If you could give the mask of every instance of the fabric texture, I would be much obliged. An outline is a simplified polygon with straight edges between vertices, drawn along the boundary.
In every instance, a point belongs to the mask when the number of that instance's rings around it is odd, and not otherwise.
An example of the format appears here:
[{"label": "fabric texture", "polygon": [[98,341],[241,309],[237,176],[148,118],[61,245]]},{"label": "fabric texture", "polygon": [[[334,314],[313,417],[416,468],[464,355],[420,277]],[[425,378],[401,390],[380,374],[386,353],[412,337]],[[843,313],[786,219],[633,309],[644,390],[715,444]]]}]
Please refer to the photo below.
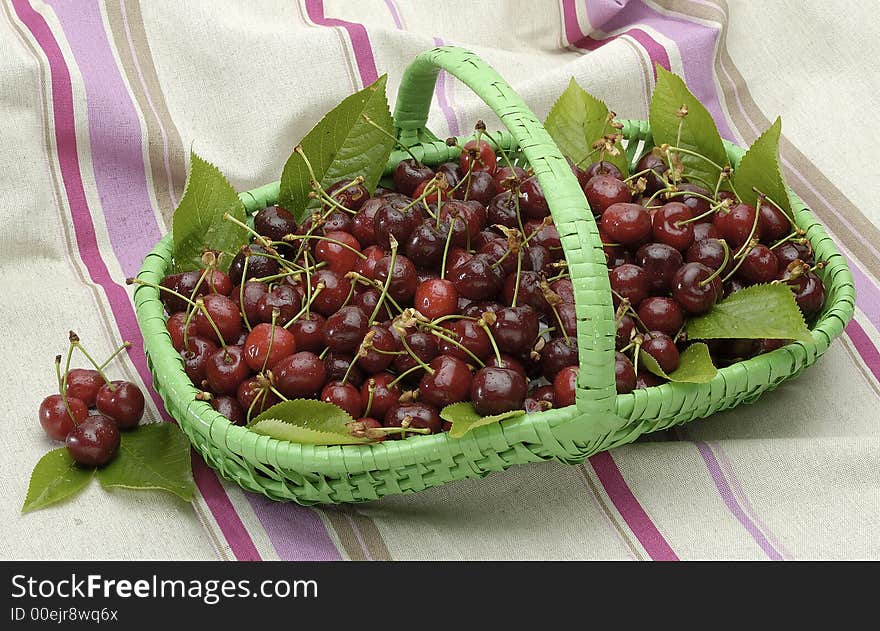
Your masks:
[{"label": "fabric texture", "polygon": [[[880,559],[880,280],[880,192],[871,183],[880,80],[870,6],[818,2],[749,3],[744,0],[508,0],[488,10],[471,2],[286,0],[181,3],[133,0],[0,0],[0,217],[0,277],[6,360],[0,387],[12,432],[4,441],[0,461],[0,516],[6,525],[0,558],[330,559]],[[579,467],[547,462],[362,505],[307,508],[268,501],[218,479],[197,457],[193,460],[198,496],[193,508],[161,493],[104,492],[95,483],[82,497],[32,514],[19,515],[31,467],[51,445],[36,425],[36,405],[55,386],[51,360],[66,345],[66,330],[73,327],[99,356],[125,338],[134,344],[129,356],[113,366],[118,375],[148,388],[150,380],[126,278],[136,273],[144,256],[170,227],[172,211],[182,195],[189,147],[220,167],[240,192],[276,179],[293,146],[330,107],[385,72],[392,105],[403,70],[416,53],[442,43],[468,47],[494,66],[542,118],[572,76],[624,118],[646,118],[656,63],[680,74],[713,115],[724,138],[749,145],[780,114],[783,119],[782,161],[789,184],[821,219],[849,261],[858,289],[854,322],[813,368],[754,403],[595,456]],[[441,74],[428,126],[439,136],[465,134],[480,117],[493,129],[499,122],[464,86]],[[148,420],[168,419],[151,389],[147,407]]]}]

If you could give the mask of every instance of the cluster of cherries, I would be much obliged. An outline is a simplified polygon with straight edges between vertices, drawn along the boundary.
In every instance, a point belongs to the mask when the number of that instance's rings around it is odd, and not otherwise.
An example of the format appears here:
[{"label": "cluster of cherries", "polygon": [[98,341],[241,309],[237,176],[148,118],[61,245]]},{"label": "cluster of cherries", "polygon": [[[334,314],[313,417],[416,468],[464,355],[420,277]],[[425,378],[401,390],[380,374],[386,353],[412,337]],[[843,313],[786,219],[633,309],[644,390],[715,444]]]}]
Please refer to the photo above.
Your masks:
[{"label": "cluster of cherries", "polygon": [[[459,161],[432,169],[413,157],[399,163],[393,174],[394,190],[379,188],[372,196],[359,177],[324,188],[312,181],[312,195],[321,205],[300,225],[286,209],[272,205],[254,216],[252,241],[235,254],[226,274],[217,267],[218,253],[206,252],[204,269],[167,275],[158,286],[168,314],[167,330],[188,375],[215,409],[235,424],[243,424],[281,400],[315,398],[337,405],[353,417],[353,434],[378,439],[448,430],[438,413],[446,405],[469,400],[482,416],[523,409],[529,413],[573,404],[578,370],[574,293],[560,241],[543,192],[534,175],[498,155],[479,137],[462,146]],[[571,166],[600,222],[618,314],[617,391],[656,384],[654,377],[636,369],[624,352],[644,348],[669,372],[676,368],[686,314],[706,312],[723,294],[748,284],[776,279],[784,269],[805,312],[820,308],[807,286],[821,294],[821,283],[807,266],[809,247],[779,210],[762,204],[756,230],[753,208],[695,186],[665,180],[665,163],[649,153],[640,164],[640,173],[627,180],[608,162]],[[726,243],[750,249],[741,260],[729,255]],[[733,277],[723,284],[720,275],[729,267]]]},{"label": "cluster of cherries", "polygon": [[[44,398],[39,407],[39,420],[44,431],[51,439],[64,442],[69,453],[76,462],[88,466],[101,466],[110,461],[117,453],[120,443],[120,429],[129,430],[137,427],[143,415],[145,404],[144,396],[138,386],[128,381],[107,379],[104,369],[115,356],[131,345],[127,342],[114,351],[108,359],[99,365],[83,347],[78,336],[72,330],[69,334],[70,343],[63,375],[61,369],[62,355],[57,355],[55,360],[59,391]],[[74,349],[79,349],[92,365],[93,369],[78,368],[70,369],[70,360]]]}]

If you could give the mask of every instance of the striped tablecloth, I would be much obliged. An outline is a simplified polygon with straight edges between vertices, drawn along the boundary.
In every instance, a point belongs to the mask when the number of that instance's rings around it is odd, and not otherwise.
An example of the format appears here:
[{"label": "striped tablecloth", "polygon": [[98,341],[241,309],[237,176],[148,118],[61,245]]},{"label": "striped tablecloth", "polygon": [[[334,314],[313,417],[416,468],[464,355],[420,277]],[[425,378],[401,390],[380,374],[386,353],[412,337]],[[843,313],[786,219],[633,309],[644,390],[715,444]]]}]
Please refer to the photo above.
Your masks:
[{"label": "striped tablecloth", "polygon": [[[0,460],[1,558],[448,559],[749,559],[880,558],[880,411],[880,210],[876,152],[880,43],[870,30],[877,19],[868,3],[720,0],[511,0],[495,3],[365,0],[168,1],[0,0],[0,218],[4,375],[0,382],[6,427]],[[276,179],[291,148],[325,111],[344,97],[387,71],[392,98],[406,63],[419,51],[445,42],[471,48],[497,68],[542,117],[572,75],[624,117],[645,117],[656,62],[681,74],[714,116],[723,136],[741,144],[752,142],[777,114],[783,114],[783,164],[789,182],[823,221],[850,262],[858,290],[857,317],[818,365],[763,400],[595,457],[575,468],[548,462],[367,505],[317,508],[277,504],[221,482],[199,459],[194,464],[199,493],[193,509],[159,493],[103,492],[96,484],[76,501],[20,517],[29,469],[50,445],[36,425],[36,405],[53,387],[52,357],[64,349],[67,328],[75,329],[100,355],[124,337],[135,346],[116,371],[146,387],[150,381],[125,277],[135,274],[145,253],[166,230],[183,188],[189,147],[221,167],[239,191]],[[478,117],[498,126],[482,104],[451,78],[440,77],[430,124],[439,135],[466,133]],[[165,415],[153,391],[146,414],[154,420]]]}]

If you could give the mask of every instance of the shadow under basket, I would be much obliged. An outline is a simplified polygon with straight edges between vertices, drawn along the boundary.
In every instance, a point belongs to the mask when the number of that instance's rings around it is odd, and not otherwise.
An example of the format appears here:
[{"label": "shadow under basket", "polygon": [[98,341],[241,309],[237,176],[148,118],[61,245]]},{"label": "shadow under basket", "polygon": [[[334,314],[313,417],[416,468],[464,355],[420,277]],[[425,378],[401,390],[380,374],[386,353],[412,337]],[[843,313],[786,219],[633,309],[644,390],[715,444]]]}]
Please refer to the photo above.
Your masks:
[{"label": "shadow under basket", "polygon": [[[188,378],[166,330],[163,307],[156,289],[141,285],[133,297],[155,386],[170,413],[209,465],[242,487],[275,500],[311,504],[367,501],[393,494],[415,492],[463,478],[478,478],[514,465],[553,459],[574,465],[592,454],[634,441],[642,434],[661,430],[752,401],[815,362],[851,319],[854,307],[854,286],[847,264],[828,235],[798,197],[789,191],[795,220],[812,244],[817,259],[827,263],[819,273],[826,287],[826,305],[813,323],[811,341],[793,342],[777,350],[722,368],[709,384],[670,383],[616,395],[614,369],[616,327],[605,257],[596,224],[570,167],[538,119],[508,84],[488,65],[472,53],[455,47],[441,47],[420,54],[405,71],[393,119],[400,139],[427,165],[457,159],[458,150],[433,136],[425,127],[436,77],[441,68],[465,83],[495,111],[507,130],[492,135],[498,144],[522,157],[532,167],[543,190],[562,241],[575,292],[580,367],[575,405],[526,415],[478,428],[456,440],[445,433],[353,446],[313,446],[277,440],[234,425],[196,397],[198,391]],[[172,238],[168,233],[146,257],[138,278],[157,284],[172,268]],[[239,195],[251,213],[277,202],[278,182]],[[631,160],[643,141],[652,142],[647,122],[625,120],[623,132]],[[731,161],[736,164],[744,152],[741,148],[726,144]],[[391,156],[388,171],[408,155],[398,151]]]}]

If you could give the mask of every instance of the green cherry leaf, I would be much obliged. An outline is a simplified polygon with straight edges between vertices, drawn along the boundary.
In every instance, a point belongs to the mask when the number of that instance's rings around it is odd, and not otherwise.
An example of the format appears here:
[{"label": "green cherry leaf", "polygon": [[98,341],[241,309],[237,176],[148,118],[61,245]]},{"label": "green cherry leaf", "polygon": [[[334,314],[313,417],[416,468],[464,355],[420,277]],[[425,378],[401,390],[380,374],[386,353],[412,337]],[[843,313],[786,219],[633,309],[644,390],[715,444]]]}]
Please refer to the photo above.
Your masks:
[{"label": "green cherry leaf", "polygon": [[756,189],[782,208],[788,216],[792,217],[792,210],[784,179],[781,172],[779,160],[779,142],[781,131],[781,119],[777,118],[773,125],[764,132],[751,146],[743,156],[735,170],[733,178],[733,188],[740,200],[755,207],[758,195]]},{"label": "green cherry leaf", "polygon": [[[594,151],[592,143],[607,134],[618,132],[610,124],[608,118],[609,110],[606,104],[586,91],[572,78],[568,86],[552,107],[544,124],[546,129],[564,155],[578,163]],[[604,159],[618,167],[624,175],[628,174],[627,158],[620,143],[616,143],[616,148],[621,152],[615,157],[606,152]],[[598,151],[588,162],[598,161],[600,155]]]},{"label": "green cherry leaf", "polygon": [[481,417],[474,407],[470,402],[461,402],[446,406],[440,413],[441,418],[453,424],[448,435],[453,438],[459,438],[478,427],[498,422],[525,414],[525,410],[517,410],[506,412],[500,414]]},{"label": "green cherry leaf", "polygon": [[246,209],[233,188],[218,169],[192,152],[189,171],[184,194],[173,216],[172,226],[173,238],[173,254],[176,271],[196,270],[204,267],[201,259],[204,249],[226,252],[226,256],[220,256],[220,267],[226,272],[234,255],[242,245],[246,244],[249,236],[247,230],[223,218],[226,212],[243,223],[246,218]]},{"label": "green cherry leaf", "polygon": [[694,343],[689,346],[681,353],[678,368],[670,374],[666,374],[652,356],[643,350],[640,350],[639,360],[649,372],[673,382],[692,383],[709,383],[717,374],[717,369],[712,362],[707,344],[702,343]]},{"label": "green cherry leaf", "polygon": [[32,472],[26,497],[21,510],[25,513],[40,509],[77,494],[88,485],[94,475],[95,471],[93,467],[84,467],[76,463],[70,455],[64,446],[46,453],[38,462]]},{"label": "green cherry leaf", "polygon": [[[338,180],[362,176],[367,189],[372,193],[380,180],[389,156],[395,144],[393,140],[395,133],[385,91],[387,76],[383,75],[376,82],[345,99],[325,116],[301,141],[300,145],[312,168],[315,177],[325,189]],[[285,164],[281,178],[279,204],[291,212],[298,222],[302,222],[308,214],[308,208],[317,206],[319,202],[308,197],[311,190],[311,176],[304,158],[294,151]],[[368,117],[382,132],[363,117]]]},{"label": "green cherry leaf", "polygon": [[194,484],[191,465],[191,445],[185,434],[175,425],[170,423],[153,423],[140,426],[135,431],[122,432],[119,454],[106,465],[98,470],[97,477],[103,488],[121,487],[131,489],[152,489],[168,491],[185,501],[191,501],[194,493]]},{"label": "green cherry leaf", "polygon": [[338,406],[318,400],[297,399],[283,402],[269,408],[253,419],[248,426],[254,432],[275,438],[303,444],[324,445],[363,444],[373,442],[371,439],[352,436],[347,425],[353,421],[352,417]]},{"label": "green cherry leaf", "polygon": [[[655,145],[667,144],[698,153],[712,161],[717,167],[700,157],[684,153],[679,153],[685,168],[685,173],[695,180],[702,180],[704,185],[713,191],[718,180],[720,171],[718,167],[729,166],[729,161],[720,134],[710,113],[687,88],[684,80],[657,64],[657,80],[649,111],[649,121]],[[676,115],[684,104],[688,112],[684,119]]]},{"label": "green cherry leaf", "polygon": [[735,292],[717,304],[708,313],[690,318],[686,325],[686,331],[689,339],[762,339],[809,340],[811,336],[791,289],[783,283],[751,286]]}]

